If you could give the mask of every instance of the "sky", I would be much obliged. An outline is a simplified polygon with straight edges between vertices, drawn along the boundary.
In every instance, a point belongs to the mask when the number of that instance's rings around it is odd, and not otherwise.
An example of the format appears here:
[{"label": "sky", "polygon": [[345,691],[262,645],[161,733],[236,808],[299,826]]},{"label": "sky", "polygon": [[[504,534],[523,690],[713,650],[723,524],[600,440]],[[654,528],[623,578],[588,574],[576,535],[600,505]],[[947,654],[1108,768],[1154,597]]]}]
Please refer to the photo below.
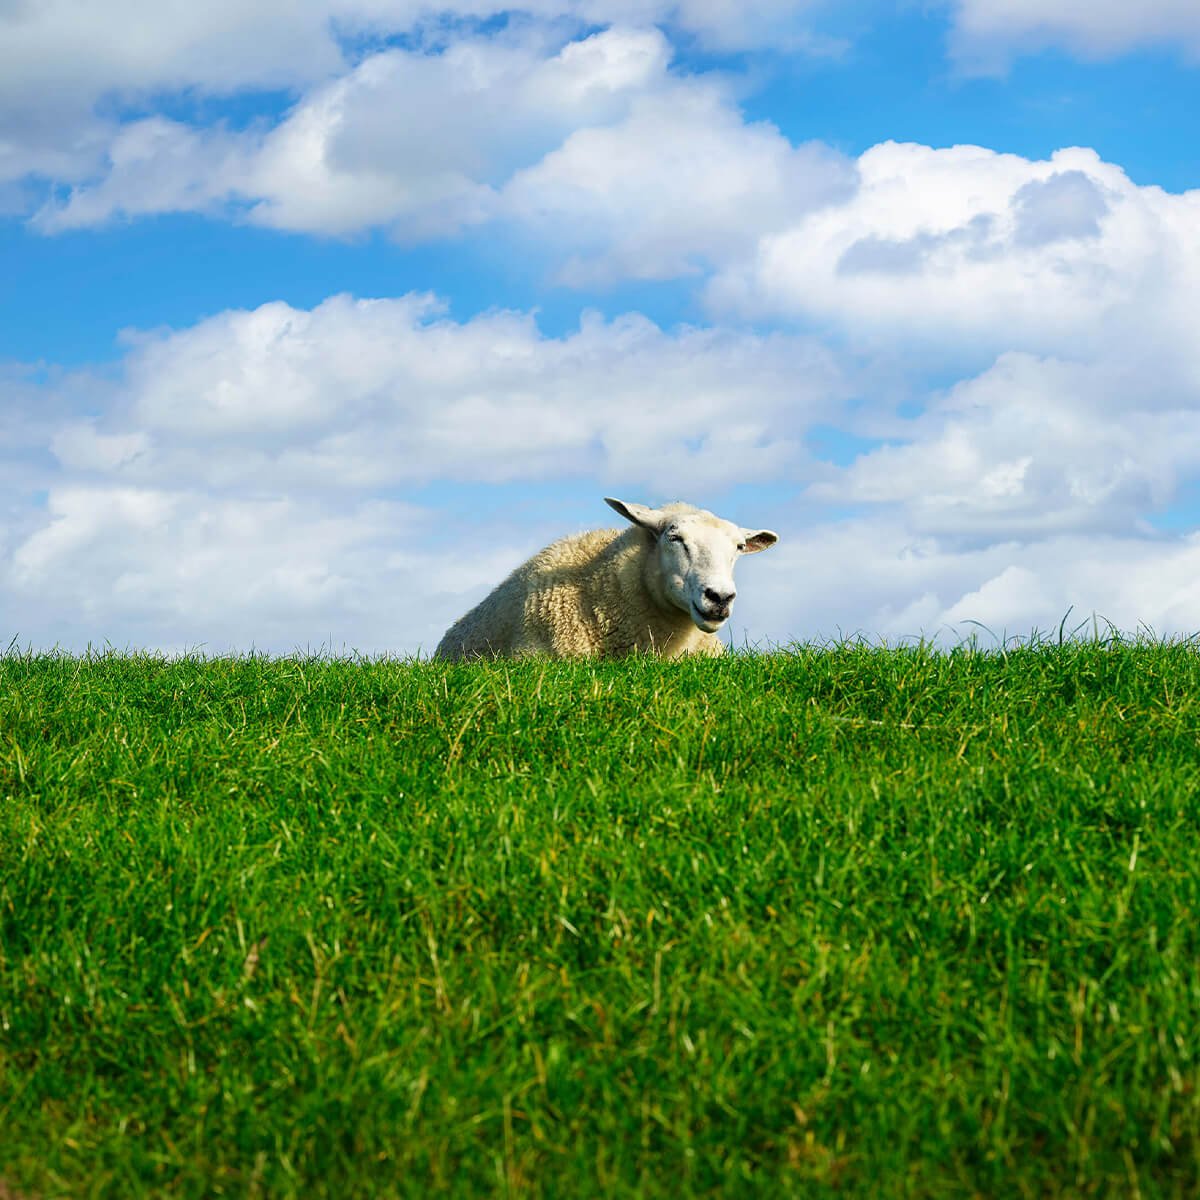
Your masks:
[{"label": "sky", "polygon": [[682,498],[781,541],[740,565],[731,643],[759,647],[843,637],[990,643],[1081,626],[1168,637],[1200,632],[1200,4],[1174,0],[528,0],[517,9],[492,0],[108,0],[0,0],[0,642],[33,649],[428,654],[448,626],[533,551],[562,535],[613,524],[605,495],[651,505]]}]

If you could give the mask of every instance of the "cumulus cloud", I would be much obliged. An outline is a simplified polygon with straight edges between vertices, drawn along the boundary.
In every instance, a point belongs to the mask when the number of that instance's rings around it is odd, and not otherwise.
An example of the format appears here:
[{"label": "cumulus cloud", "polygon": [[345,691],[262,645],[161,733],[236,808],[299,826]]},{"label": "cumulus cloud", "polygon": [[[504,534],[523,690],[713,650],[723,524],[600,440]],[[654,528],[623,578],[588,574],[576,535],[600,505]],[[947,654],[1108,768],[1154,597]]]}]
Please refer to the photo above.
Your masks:
[{"label": "cumulus cloud", "polygon": [[334,30],[339,20],[349,28],[366,28],[385,6],[372,0],[273,0],[252,4],[221,0],[199,5],[172,1],[118,0],[100,5],[68,0],[0,4],[0,178],[15,179],[32,173],[61,183],[77,183],[103,169],[106,150],[120,128],[111,108],[161,94],[195,89],[208,94],[228,94],[242,88],[288,88],[306,85],[340,71],[345,60]]},{"label": "cumulus cloud", "polygon": [[[409,651],[434,645],[444,628],[528,553],[562,533],[608,520],[598,498],[607,491],[651,501],[683,496],[780,531],[783,545],[747,567],[734,637],[775,640],[859,631],[892,637],[939,633],[953,641],[973,619],[1010,634],[1055,627],[1067,608],[1174,633],[1200,625],[1200,540],[1156,531],[1149,522],[1200,469],[1195,381],[1172,367],[1117,359],[1092,362],[1014,352],[935,397],[919,416],[902,418],[863,406],[867,377],[809,337],[684,328],[667,332],[641,317],[587,318],[576,332],[547,338],[528,314],[498,311],[455,322],[427,295],[372,301],[335,297],[309,311],[278,303],[219,315],[184,330],[131,337],[123,367],[81,413],[70,378],[42,385],[52,416],[20,434],[47,461],[20,486],[6,480],[9,516],[0,545],[0,593],[7,629],[39,644],[85,642],[285,650],[306,644]],[[843,467],[816,460],[807,445],[814,427],[847,428],[853,401],[885,440]]]},{"label": "cumulus cloud", "polygon": [[35,221],[47,233],[100,223],[112,217],[176,211],[221,211],[233,203],[254,224],[336,236],[381,226],[408,240],[450,233],[493,216],[497,207],[496,188],[518,168],[534,162],[579,127],[619,120],[639,95],[675,86],[668,76],[669,45],[657,30],[615,29],[559,46],[535,29],[504,37],[462,38],[443,48],[383,50],[332,81],[313,88],[277,126],[234,132],[218,127],[199,128],[156,116],[128,123],[114,134],[103,176],[48,202]]},{"label": "cumulus cloud", "polygon": [[156,115],[116,127],[104,151],[104,177],[97,183],[81,184],[72,188],[65,198],[46,201],[32,221],[44,234],[102,224],[116,215],[131,217],[168,212],[216,212],[230,200],[231,182],[246,171],[248,155],[245,136],[232,135],[220,129],[200,130]]},{"label": "cumulus cloud", "polygon": [[591,21],[637,21],[659,24],[693,38],[704,48],[721,51],[734,51],[766,47],[807,53],[819,56],[837,56],[847,48],[841,40],[822,34],[813,22],[829,6],[828,0],[755,0],[748,4],[735,0],[593,0],[584,0],[580,13]]},{"label": "cumulus cloud", "polygon": [[655,31],[608,31],[555,50],[539,35],[458,40],[442,51],[392,49],[369,56],[358,67],[310,91],[278,126],[234,132],[218,127],[198,128],[156,116],[128,123],[114,135],[104,176],[47,203],[35,221],[46,232],[101,223],[111,217],[174,211],[216,211],[239,202],[250,221],[278,228],[337,235],[382,225],[410,238],[451,231],[489,216],[495,182],[566,135],[576,124],[619,116],[637,90],[663,83],[668,53],[664,37]]},{"label": "cumulus cloud", "polygon": [[1109,204],[1100,185],[1085,172],[1077,169],[1058,172],[1044,179],[1034,179],[1018,188],[1012,199],[1014,244],[1021,247],[1041,247],[1072,239],[1100,238],[1102,232],[1100,222],[1109,212]]},{"label": "cumulus cloud", "polygon": [[659,31],[614,28],[559,46],[533,30],[502,38],[464,38],[437,52],[394,49],[371,56],[343,77],[314,89],[279,126],[269,130],[198,129],[157,116],[130,123],[114,136],[105,175],[45,204],[35,222],[45,232],[96,225],[113,217],[173,211],[212,212],[275,228],[342,236],[381,226],[403,242],[451,235],[467,227],[495,221],[556,259],[559,280],[578,285],[628,278],[669,278],[729,262],[751,249],[757,236],[852,192],[855,168],[848,159],[821,145],[794,146],[769,123],[746,124],[720,80],[676,75],[670,68],[671,47]]},{"label": "cumulus cloud", "polygon": [[942,149],[888,142],[869,149],[858,160],[859,187],[847,202],[815,209],[783,231],[765,234],[746,263],[723,273],[709,288],[714,308],[834,322],[864,342],[900,342],[913,349],[954,347],[986,356],[1014,350],[1061,354],[1094,354],[1118,344],[1151,343],[1167,353],[1192,352],[1191,319],[1200,290],[1200,250],[1192,233],[1200,219],[1200,191],[1176,195],[1133,184],[1119,168],[1104,162],[1090,149],[1063,149],[1041,162],[968,145]]},{"label": "cumulus cloud", "polygon": [[434,557],[413,534],[422,512],[409,505],[372,500],[342,506],[296,497],[223,497],[191,490],[67,484],[50,490],[44,523],[16,547],[0,571],[10,637],[71,647],[108,642],[177,650],[202,645],[214,653],[235,648],[289,649],[367,638],[373,649],[414,648],[430,635],[416,612],[400,621],[395,598],[411,596],[410,578],[421,577],[418,596],[436,597],[440,583]]},{"label": "cumulus cloud", "polygon": [[[109,378],[0,376],[0,633],[50,640],[283,649],[305,642],[400,650],[433,645],[447,624],[527,553],[570,528],[608,520],[597,499],[606,490],[641,499],[746,497],[743,519],[780,529],[784,544],[747,567],[737,629],[773,640],[855,629],[897,637],[982,622],[1008,633],[1054,627],[1067,608],[1174,633],[1200,626],[1200,541],[1152,525],[1200,471],[1200,362],[1193,331],[1200,300],[1200,196],[1138,186],[1087,148],[1067,148],[1040,162],[977,147],[875,146],[855,161],[743,117],[728,79],[674,66],[671,46],[689,38],[718,53],[780,41],[811,50],[812,4],[697,0],[530,0],[485,33],[474,21],[500,11],[483,0],[442,8],[383,0],[311,0],[238,6],[117,3],[100,16],[64,0],[5,8],[0,0],[0,189],[34,174],[62,185],[37,218],[46,233],[158,212],[193,211],[328,237],[379,228],[402,240],[430,239],[485,226],[547,256],[560,281],[583,286],[626,279],[707,278],[711,313],[820,330],[823,337],[720,327],[665,330],[634,313],[547,338],[529,313],[495,311],[456,321],[429,295],[370,301],[338,296],[307,310],[280,303],[220,315],[176,331],[134,335]],[[1193,46],[1195,8],[1150,3],[1133,24],[1115,5],[960,0],[954,52],[977,61],[1051,43],[1094,55],[1169,37]],[[157,111],[162,95],[222,96],[285,88],[294,99],[285,116],[242,124],[195,125]],[[867,439],[852,462],[821,462],[810,447],[820,427]],[[956,382],[930,389],[926,369]]]},{"label": "cumulus cloud", "polygon": [[[0,585],[6,635],[40,646],[113,643],[176,650],[204,645],[210,652],[256,648],[276,652],[325,645],[374,653],[430,651],[448,625],[528,554],[572,528],[607,524],[598,486],[590,508],[515,504],[503,488],[467,520],[452,519],[444,509],[358,498],[341,504],[326,496],[219,496],[206,491],[68,485],[51,491],[43,520],[25,539],[0,549]],[[902,519],[886,514],[828,523],[804,508],[783,509],[765,497],[742,500],[734,519],[773,525],[783,536],[778,548],[743,565],[733,641],[769,646],[795,640],[858,634],[894,640],[927,636],[950,645],[985,625],[999,637],[1053,631],[1072,608],[1071,625],[1092,615],[1127,632],[1146,626],[1161,634],[1193,633],[1200,625],[1200,536],[1073,534],[966,545],[951,537],[915,534]]]},{"label": "cumulus cloud", "polygon": [[875,504],[904,512],[913,533],[952,534],[978,543],[1018,536],[1025,538],[1075,531],[1146,533],[1146,516],[1170,504],[1180,482],[1200,471],[1200,407],[1194,383],[1150,358],[1080,363],[1009,352],[978,377],[959,383],[931,402],[919,416],[895,426],[896,438],[862,455],[833,478],[815,483],[810,494],[825,501]]},{"label": "cumulus cloud", "polygon": [[90,422],[68,425],[52,443],[65,466],[111,470],[142,485],[186,478],[210,487],[318,487],[334,489],[411,485],[435,480],[490,481],[566,477],[578,473],[671,486],[721,487],[743,477],[803,472],[807,457],[797,437],[808,422],[829,418],[850,387],[835,357],[808,338],[697,329],[668,333],[636,314],[610,322],[588,316],[577,331],[560,338],[546,338],[528,313],[485,313],[461,324],[446,318],[434,298],[414,295],[395,300],[365,301],[336,296],[308,312],[277,302],[250,312],[228,312],[176,333],[145,336],[132,347],[125,365],[121,410],[109,414],[107,429]]},{"label": "cumulus cloud", "polygon": [[[302,93],[345,76],[359,59],[400,36],[428,45],[444,44],[449,35],[505,13],[513,21],[561,31],[614,24],[663,27],[712,51],[738,51],[763,44],[827,54],[835,46],[812,32],[809,19],[819,0],[757,0],[736,6],[715,0],[530,0],[516,5],[485,0],[432,3],[425,0],[264,0],[251,4],[220,0],[200,5],[174,0],[117,0],[101,5],[68,0],[0,4],[0,185],[33,175],[67,186],[93,180],[106,167],[105,151],[120,130],[119,112],[154,115],[164,96],[215,97],[280,90]],[[437,110],[411,94],[423,121]],[[409,119],[412,109],[401,108],[400,120]]]},{"label": "cumulus cloud", "polygon": [[496,215],[498,186],[520,167],[536,161],[575,129],[620,119],[639,95],[677,85],[668,77],[669,45],[655,30],[611,29],[549,51],[540,37],[462,40],[435,54],[395,50],[371,57],[348,76],[310,96],[266,139],[239,186],[254,202],[249,219],[274,227],[340,234],[382,224],[405,241],[453,231]]},{"label": "cumulus cloud", "polygon": [[1200,8],[1191,0],[1142,0],[1137,5],[1118,0],[953,0],[952,54],[968,69],[991,72],[1002,70],[1014,54],[1037,51],[1054,45],[1089,58],[1102,58],[1153,45],[1165,45],[1181,49],[1192,58],[1200,56]]},{"label": "cumulus cloud", "polygon": [[125,93],[195,89],[218,95],[241,89],[303,86],[341,73],[357,46],[424,29],[431,34],[447,22],[481,20],[505,13],[591,25],[625,24],[658,25],[695,36],[710,47],[735,49],[807,39],[805,19],[821,6],[817,0],[754,0],[736,5],[722,0],[499,0],[258,0],[254,4],[215,0],[199,6],[179,0],[110,0],[101,7],[72,0],[39,0],[37,4],[9,3],[0,8],[0,74],[6,92],[18,95],[53,86],[92,99],[114,91]]},{"label": "cumulus cloud", "polygon": [[[1055,626],[1068,607],[1098,612],[1127,630],[1142,621],[1164,632],[1188,632],[1200,625],[1194,574],[1200,542],[1157,532],[1154,522],[1200,474],[1200,365],[1191,316],[1200,304],[1200,255],[1192,232],[1200,218],[1200,193],[1175,194],[1137,185],[1091,151],[1068,148],[1041,163],[976,147],[946,149],[884,143],[858,159],[859,187],[847,200],[812,209],[787,229],[764,235],[742,265],[719,273],[708,290],[714,310],[814,323],[865,355],[881,381],[880,396],[841,414],[839,426],[869,440],[867,448],[805,489],[815,523],[783,558],[804,588],[761,620],[764,627],[860,630],[897,636],[978,620],[1016,632]],[[932,391],[924,381],[932,369],[959,381]],[[862,516],[829,524],[822,513],[848,508]]]},{"label": "cumulus cloud", "polygon": [[673,94],[640,97],[626,118],[617,124],[577,131],[539,163],[516,174],[504,189],[501,212],[559,246],[566,259],[559,278],[577,286],[620,278],[667,278],[696,273],[715,263],[727,263],[748,252],[761,232],[781,227],[799,214],[844,199],[854,191],[855,175],[852,162],[818,142],[794,148],[769,122],[747,125],[716,90],[692,87]]},{"label": "cumulus cloud", "polygon": [[1002,540],[968,546],[953,538],[915,534],[901,517],[884,514],[816,525],[785,518],[779,524],[790,533],[775,550],[774,571],[756,588],[746,588],[738,602],[747,625],[766,643],[780,643],[796,637],[860,636],[898,640],[924,636],[949,645],[976,634],[984,646],[993,644],[978,622],[999,638],[1056,632],[1065,616],[1067,631],[1082,623],[1090,634],[1093,614],[1102,634],[1110,623],[1124,633],[1146,628],[1161,636],[1191,635],[1200,627],[1200,536],[1062,534],[1031,540]]},{"label": "cumulus cloud", "polygon": [[[816,470],[802,438],[808,423],[830,418],[851,386],[832,354],[804,337],[684,328],[669,332],[634,314],[610,322],[593,315],[565,337],[546,337],[529,314],[496,311],[456,323],[428,296],[372,301],[335,297],[309,311],[277,303],[249,312],[228,312],[178,332],[134,336],[104,404],[70,415],[63,404],[34,432],[50,461],[32,487],[10,498],[21,514],[0,542],[0,603],[8,630],[43,644],[108,640],[175,647],[190,643],[276,649],[327,641],[373,650],[429,648],[458,612],[532,550],[565,531],[563,502],[504,513],[511,490],[545,482],[589,498],[581,525],[604,524],[603,493],[620,489],[646,499],[712,495],[746,478],[799,480]],[[446,501],[478,488],[491,499],[463,519],[463,503]],[[414,500],[430,489],[442,499]]]}]

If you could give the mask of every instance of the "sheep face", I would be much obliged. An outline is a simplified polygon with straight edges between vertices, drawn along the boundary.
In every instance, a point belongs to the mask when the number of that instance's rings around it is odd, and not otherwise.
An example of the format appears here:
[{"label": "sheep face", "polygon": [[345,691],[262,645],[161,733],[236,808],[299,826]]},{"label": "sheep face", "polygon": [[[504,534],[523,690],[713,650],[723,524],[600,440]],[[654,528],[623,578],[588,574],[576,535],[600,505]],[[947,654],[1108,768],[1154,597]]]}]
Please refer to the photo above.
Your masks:
[{"label": "sheep face", "polygon": [[714,634],[729,619],[736,594],[733,575],[736,562],[742,555],[763,550],[774,544],[778,537],[769,530],[752,531],[687,505],[675,504],[659,509],[607,499],[614,509],[654,535],[657,571],[655,577],[660,599],[686,613],[700,630]]}]

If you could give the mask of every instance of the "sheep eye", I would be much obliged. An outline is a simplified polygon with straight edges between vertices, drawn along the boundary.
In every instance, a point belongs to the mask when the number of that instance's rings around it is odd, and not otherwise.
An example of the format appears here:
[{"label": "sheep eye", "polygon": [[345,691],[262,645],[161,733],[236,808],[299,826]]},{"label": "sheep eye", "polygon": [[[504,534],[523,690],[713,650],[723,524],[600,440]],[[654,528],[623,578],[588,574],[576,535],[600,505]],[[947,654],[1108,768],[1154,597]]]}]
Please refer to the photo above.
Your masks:
[{"label": "sheep eye", "polygon": [[736,548],[739,552],[745,552],[746,548],[746,544],[744,542],[738,544]]},{"label": "sheep eye", "polygon": [[676,533],[668,534],[668,541],[680,543],[684,540],[682,536]]}]

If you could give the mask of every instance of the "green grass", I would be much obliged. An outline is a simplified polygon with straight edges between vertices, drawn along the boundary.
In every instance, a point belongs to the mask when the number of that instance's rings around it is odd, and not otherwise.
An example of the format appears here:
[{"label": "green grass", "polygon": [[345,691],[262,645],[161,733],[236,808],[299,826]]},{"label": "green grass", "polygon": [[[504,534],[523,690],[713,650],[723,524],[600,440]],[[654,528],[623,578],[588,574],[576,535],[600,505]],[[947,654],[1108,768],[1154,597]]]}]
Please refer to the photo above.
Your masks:
[{"label": "green grass", "polygon": [[848,646],[680,663],[486,664],[24,656],[0,657],[0,1189],[28,1196],[825,1196],[1197,1196],[1200,1176],[1200,654],[1185,644],[1027,646],[1005,654]]}]

